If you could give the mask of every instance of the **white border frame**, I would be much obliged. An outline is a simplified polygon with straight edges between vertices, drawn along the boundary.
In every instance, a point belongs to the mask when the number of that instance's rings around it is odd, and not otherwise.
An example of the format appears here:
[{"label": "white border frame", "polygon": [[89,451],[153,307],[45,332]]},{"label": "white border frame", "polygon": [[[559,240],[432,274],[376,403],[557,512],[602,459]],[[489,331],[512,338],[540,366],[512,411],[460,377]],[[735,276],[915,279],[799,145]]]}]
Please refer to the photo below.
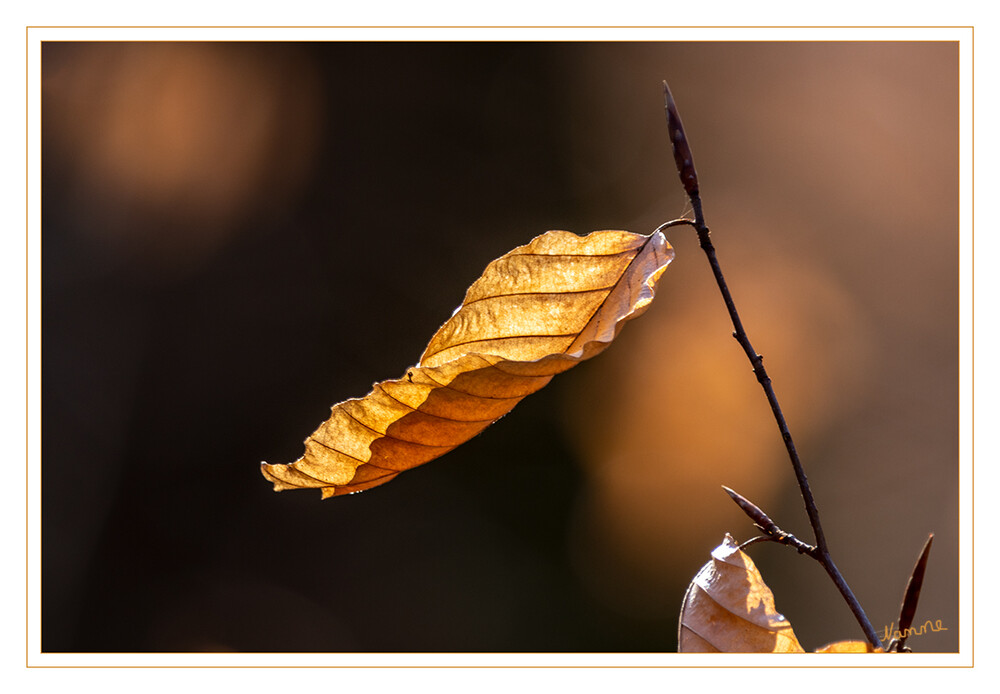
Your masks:
[{"label": "white border frame", "polygon": [[[27,628],[26,665],[31,668],[90,667],[325,667],[433,668],[523,667],[536,668],[803,667],[971,667],[973,663],[973,340],[973,27],[912,28],[662,27],[296,27],[263,28],[163,27],[107,28],[26,27],[27,243],[27,387],[26,534]],[[363,653],[303,654],[107,654],[47,653],[41,652],[41,418],[41,354],[40,153],[41,42],[70,40],[191,41],[460,41],[953,41],[960,43],[960,555],[959,652],[955,654],[923,654],[905,658],[878,658],[868,655],[740,655],[560,653],[392,654]]]}]

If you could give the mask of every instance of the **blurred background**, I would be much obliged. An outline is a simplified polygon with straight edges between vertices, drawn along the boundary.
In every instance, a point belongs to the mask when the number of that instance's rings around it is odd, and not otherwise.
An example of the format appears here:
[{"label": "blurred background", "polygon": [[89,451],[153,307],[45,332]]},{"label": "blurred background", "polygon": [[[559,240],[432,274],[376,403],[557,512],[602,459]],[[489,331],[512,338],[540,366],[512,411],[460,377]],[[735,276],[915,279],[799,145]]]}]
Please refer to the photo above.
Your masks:
[{"label": "blurred background", "polygon": [[[667,139],[660,81],[669,80],[696,157],[708,223],[749,336],[765,360],[813,487],[835,560],[880,632],[896,619],[905,582],[928,532],[936,534],[916,623],[938,619],[947,630],[910,639],[914,651],[954,651],[958,644],[958,47],[950,43],[497,43],[46,43],[43,47],[43,521],[42,646],[45,651],[673,651],[683,590],[727,531],[743,541],[756,533],[719,485],[735,488],[804,540],[812,536],[776,426],[741,350],[693,231],[670,230],[677,254],[649,311],[600,356],[561,376],[475,439],[444,457],[365,493],[321,502],[317,492],[272,493],[257,464],[291,462],[335,402],[366,394],[374,381],[402,376],[489,261],[549,229],[649,231],[686,211]],[[863,634],[820,566],[781,546],[754,546],[752,555],[806,649]]]}]

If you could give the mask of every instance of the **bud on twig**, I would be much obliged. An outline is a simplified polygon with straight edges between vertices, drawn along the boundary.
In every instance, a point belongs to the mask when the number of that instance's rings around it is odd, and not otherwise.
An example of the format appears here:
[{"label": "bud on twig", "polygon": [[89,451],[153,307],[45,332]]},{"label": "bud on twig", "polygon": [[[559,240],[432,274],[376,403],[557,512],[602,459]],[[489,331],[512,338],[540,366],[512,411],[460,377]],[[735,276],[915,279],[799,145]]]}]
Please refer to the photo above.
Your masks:
[{"label": "bud on twig", "polygon": [[773,541],[794,547],[798,552],[813,555],[818,549],[800,540],[793,535],[782,530],[766,513],[753,503],[728,487],[723,486],[724,490],[754,523],[762,531]]},{"label": "bud on twig", "polygon": [[898,624],[898,630],[901,635],[899,639],[895,639],[887,646],[886,651],[903,652],[905,643],[916,612],[916,609],[929,556],[929,551],[934,537],[931,532],[920,554],[905,588]]},{"label": "bud on twig", "polygon": [[663,82],[669,137],[672,145],[673,153],[682,184],[689,197],[693,199],[699,197],[697,173],[694,166],[693,157],[673,98],[666,81]]}]

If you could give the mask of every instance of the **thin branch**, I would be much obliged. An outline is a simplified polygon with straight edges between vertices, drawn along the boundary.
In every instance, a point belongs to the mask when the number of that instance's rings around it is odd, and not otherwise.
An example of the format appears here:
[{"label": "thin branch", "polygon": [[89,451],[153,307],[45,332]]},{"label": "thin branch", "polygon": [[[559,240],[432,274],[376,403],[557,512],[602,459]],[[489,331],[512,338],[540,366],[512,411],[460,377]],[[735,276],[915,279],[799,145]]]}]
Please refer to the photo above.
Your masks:
[{"label": "thin branch", "polygon": [[763,364],[763,359],[754,349],[745,330],[722,272],[704,215],[693,157],[674,101],[666,81],[663,82],[668,130],[679,175],[695,214],[695,218],[691,223],[697,234],[701,246],[707,257],[734,327],[734,337],[747,355],[757,379],[764,391],[790,458],[815,538],[815,551],[808,553],[821,564],[839,589],[872,645],[877,648],[881,646],[879,638],[856,598],[830,556],[817,509],[808,481],[770,379]]}]

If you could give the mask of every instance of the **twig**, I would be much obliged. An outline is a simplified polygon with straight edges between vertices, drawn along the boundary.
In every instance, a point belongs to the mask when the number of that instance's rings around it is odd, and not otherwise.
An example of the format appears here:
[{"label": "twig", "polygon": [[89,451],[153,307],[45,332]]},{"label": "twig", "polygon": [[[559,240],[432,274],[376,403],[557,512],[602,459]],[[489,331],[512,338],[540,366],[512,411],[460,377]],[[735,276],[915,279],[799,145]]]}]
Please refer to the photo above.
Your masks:
[{"label": "twig", "polygon": [[743,511],[754,521],[755,525],[766,534],[765,539],[793,547],[801,554],[806,554],[815,558],[818,551],[817,547],[807,544],[791,534],[784,531],[765,513],[757,506],[741,495],[727,487],[723,486],[724,490]]},{"label": "twig", "polygon": [[[703,212],[694,160],[674,101],[666,81],[663,82],[668,130],[679,175],[694,211],[695,219],[688,222],[696,231],[701,247],[705,252],[733,324],[734,337],[744,350],[753,368],[754,373],[765,393],[791,461],[815,538],[815,548],[807,553],[821,564],[842,594],[872,645],[877,648],[881,646],[879,638],[856,598],[830,556],[817,509],[809,484],[773,387],[764,367],[762,358],[754,349],[743,326],[722,272]],[[678,219],[661,227],[674,226]]]}]

